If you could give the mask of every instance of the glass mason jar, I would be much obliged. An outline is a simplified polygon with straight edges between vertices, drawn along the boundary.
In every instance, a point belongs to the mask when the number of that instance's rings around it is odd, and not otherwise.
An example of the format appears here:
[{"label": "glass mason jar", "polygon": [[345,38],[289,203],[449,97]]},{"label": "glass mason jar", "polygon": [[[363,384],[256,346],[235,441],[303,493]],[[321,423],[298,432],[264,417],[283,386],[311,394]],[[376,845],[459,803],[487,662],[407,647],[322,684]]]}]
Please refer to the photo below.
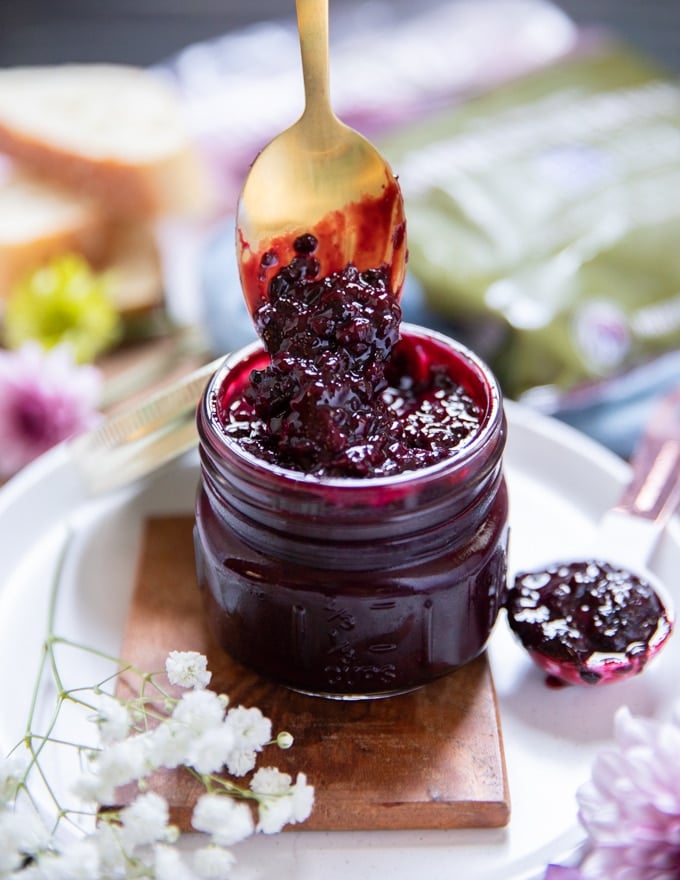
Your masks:
[{"label": "glass mason jar", "polygon": [[233,658],[270,679],[308,694],[347,699],[389,695],[414,689],[470,661],[484,649],[505,596],[506,582],[508,498],[501,466],[507,426],[498,383],[484,363],[466,348],[437,333],[405,324],[399,345],[411,363],[443,363],[481,409],[480,424],[473,437],[446,459],[428,467],[387,477],[322,478],[275,466],[248,453],[224,432],[217,415],[217,401],[229,402],[241,395],[253,369],[262,369],[269,359],[258,342],[228,357],[207,386],[197,413],[201,468],[194,534],[198,583],[204,594],[207,622],[218,642]]}]

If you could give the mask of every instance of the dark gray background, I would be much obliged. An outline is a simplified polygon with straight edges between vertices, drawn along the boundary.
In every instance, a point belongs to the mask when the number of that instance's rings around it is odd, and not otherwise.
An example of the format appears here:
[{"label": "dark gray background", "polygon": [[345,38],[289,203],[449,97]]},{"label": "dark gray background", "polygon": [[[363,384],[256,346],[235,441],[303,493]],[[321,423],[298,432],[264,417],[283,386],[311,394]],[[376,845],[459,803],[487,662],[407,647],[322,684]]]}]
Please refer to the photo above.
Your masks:
[{"label": "dark gray background", "polygon": [[[0,65],[106,61],[149,65],[163,60],[187,44],[211,38],[260,20],[294,15],[294,0],[0,0]],[[631,44],[653,56],[676,72],[680,72],[680,0],[558,0],[558,4],[579,24],[604,26],[615,30]],[[413,9],[418,0],[389,0],[396,8]],[[351,4],[357,0],[331,0],[331,12]]]}]

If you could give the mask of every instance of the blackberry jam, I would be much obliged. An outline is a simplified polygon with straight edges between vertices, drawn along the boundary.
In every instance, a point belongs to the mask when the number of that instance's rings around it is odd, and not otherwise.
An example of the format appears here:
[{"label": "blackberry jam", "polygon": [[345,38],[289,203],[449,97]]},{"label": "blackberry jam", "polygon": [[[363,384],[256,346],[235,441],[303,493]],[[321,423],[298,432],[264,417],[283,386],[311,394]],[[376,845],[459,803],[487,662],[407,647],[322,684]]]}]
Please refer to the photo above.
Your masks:
[{"label": "blackberry jam", "polygon": [[668,639],[672,628],[668,610],[651,584],[626,569],[596,559],[558,564],[536,571],[518,573],[506,599],[509,625],[533,658],[555,681],[568,684],[598,685],[622,680],[640,672]]},{"label": "blackberry jam", "polygon": [[402,311],[389,287],[386,274],[380,270],[360,272],[353,265],[317,279],[316,239],[308,234],[295,240],[297,257],[275,275],[269,289],[269,298],[254,314],[255,323],[271,361],[262,369],[253,370],[243,397],[218,401],[219,416],[225,430],[245,449],[274,464],[320,476],[376,477],[424,467],[450,456],[455,447],[468,441],[479,425],[478,405],[442,363],[421,358],[417,349],[402,348],[395,353]]},{"label": "blackberry jam", "polygon": [[[342,431],[336,457],[307,447],[305,433],[288,432],[292,443],[282,452],[271,444],[269,421],[290,416],[290,393],[285,404],[266,412],[271,395],[260,401],[251,381],[253,371],[268,383],[276,356],[256,343],[229,357],[208,385],[198,411],[202,479],[196,507],[195,544],[199,584],[204,592],[209,624],[220,645],[234,658],[272,680],[309,694],[348,699],[387,695],[412,690],[470,661],[484,648],[505,597],[508,499],[501,467],[507,429],[498,384],[489,370],[473,353],[444,336],[412,326],[402,326],[400,338],[386,344],[385,373],[376,386],[388,420],[373,432],[364,399],[350,404],[349,412],[363,414],[352,430]],[[443,442],[435,428],[449,417],[452,425]],[[321,419],[324,438],[338,427]],[[342,393],[352,395],[356,377],[344,383]],[[309,405],[320,413],[323,400]],[[286,342],[280,358],[291,353]],[[340,364],[334,374],[347,376]],[[409,445],[413,433],[422,438]]]}]

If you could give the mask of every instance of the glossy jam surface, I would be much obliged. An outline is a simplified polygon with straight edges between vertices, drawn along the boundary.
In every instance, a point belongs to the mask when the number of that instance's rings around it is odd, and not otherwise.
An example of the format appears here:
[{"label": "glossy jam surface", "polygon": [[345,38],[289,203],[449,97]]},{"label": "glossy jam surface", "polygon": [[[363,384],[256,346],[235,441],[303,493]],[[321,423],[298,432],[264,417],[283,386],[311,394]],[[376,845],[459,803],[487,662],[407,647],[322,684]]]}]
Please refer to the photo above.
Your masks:
[{"label": "glossy jam surface", "polygon": [[604,684],[639,673],[670,635],[671,625],[667,611],[652,586],[625,569],[595,560],[559,564],[539,571],[520,573],[508,593],[507,609],[510,626],[538,663],[560,682],[581,684]]},{"label": "glossy jam surface", "polygon": [[445,361],[419,357],[417,350],[397,348],[401,311],[382,270],[359,272],[353,265],[326,277],[318,278],[317,240],[309,234],[295,241],[296,257],[270,280],[268,300],[255,312],[255,324],[272,361],[263,369],[254,370],[242,398],[224,397],[218,412],[223,429],[249,452],[271,463],[320,476],[350,477],[383,476],[426,467],[446,458],[480,428],[480,408],[452,374]]}]

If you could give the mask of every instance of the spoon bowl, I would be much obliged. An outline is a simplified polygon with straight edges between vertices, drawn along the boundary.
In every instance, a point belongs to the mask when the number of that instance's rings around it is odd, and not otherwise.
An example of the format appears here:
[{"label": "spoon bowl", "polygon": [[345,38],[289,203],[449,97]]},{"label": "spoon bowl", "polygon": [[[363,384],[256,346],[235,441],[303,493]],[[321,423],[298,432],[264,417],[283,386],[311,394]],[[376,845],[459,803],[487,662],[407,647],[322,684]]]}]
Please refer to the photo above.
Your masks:
[{"label": "spoon bowl", "polygon": [[236,248],[242,287],[251,315],[267,300],[269,283],[279,268],[289,264],[297,254],[296,242],[303,236],[313,236],[317,243],[313,253],[319,264],[320,278],[354,264],[360,271],[383,268],[394,294],[399,297],[404,280],[406,259],[405,221],[403,201],[399,185],[388,163],[367,139],[338,120],[331,107],[328,72],[328,0],[296,0],[305,93],[305,109],[299,120],[269,143],[256,158],[246,178],[238,201],[236,223]]},{"label": "spoon bowl", "polygon": [[680,388],[664,398],[653,413],[651,421],[632,458],[632,478],[617,505],[606,513],[593,536],[591,554],[580,560],[551,563],[538,569],[518,573],[507,597],[506,607],[510,625],[534,661],[549,674],[552,683],[599,685],[623,680],[641,672],[671,636],[674,620],[674,597],[648,566],[665,525],[680,501]]},{"label": "spoon bowl", "polygon": [[510,625],[536,664],[548,674],[550,684],[602,685],[624,680],[640,673],[658,653],[671,635],[673,628],[672,604],[668,592],[660,581],[646,569],[636,569],[594,556],[586,559],[554,563],[533,571],[519,573],[508,596],[507,607]]}]

